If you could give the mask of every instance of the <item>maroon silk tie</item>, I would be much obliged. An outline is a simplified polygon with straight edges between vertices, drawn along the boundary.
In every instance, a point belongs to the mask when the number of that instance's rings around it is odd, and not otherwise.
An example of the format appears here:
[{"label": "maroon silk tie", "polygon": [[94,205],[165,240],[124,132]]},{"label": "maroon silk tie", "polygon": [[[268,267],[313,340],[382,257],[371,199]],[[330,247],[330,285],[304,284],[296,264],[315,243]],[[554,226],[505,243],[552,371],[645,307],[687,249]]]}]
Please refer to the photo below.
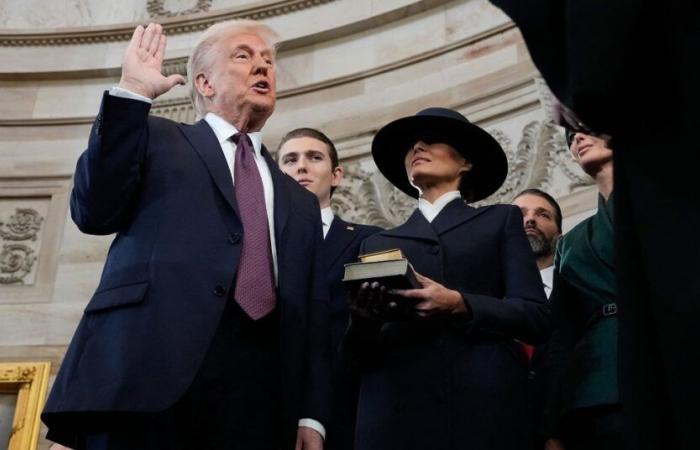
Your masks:
[{"label": "maroon silk tie", "polygon": [[255,320],[262,318],[275,308],[276,298],[268,221],[262,180],[254,158],[254,148],[247,134],[237,133],[231,139],[236,145],[234,172],[235,196],[239,214],[243,227],[242,248],[239,263],[234,294],[235,299],[248,316]]}]

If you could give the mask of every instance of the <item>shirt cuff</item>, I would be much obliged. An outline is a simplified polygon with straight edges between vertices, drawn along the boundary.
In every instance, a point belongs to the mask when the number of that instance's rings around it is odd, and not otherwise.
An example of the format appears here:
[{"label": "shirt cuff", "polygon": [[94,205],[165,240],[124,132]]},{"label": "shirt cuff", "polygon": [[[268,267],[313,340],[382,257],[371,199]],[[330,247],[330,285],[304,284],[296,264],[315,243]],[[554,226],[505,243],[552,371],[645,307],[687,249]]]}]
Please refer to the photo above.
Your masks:
[{"label": "shirt cuff", "polygon": [[308,418],[304,418],[299,420],[298,425],[300,427],[305,427],[310,428],[318,432],[325,441],[326,433],[325,427],[321,423],[316,420]]},{"label": "shirt cuff", "polygon": [[115,96],[117,97],[131,99],[146,102],[152,105],[152,99],[123,88],[116,86],[112,86],[109,91],[109,95]]}]

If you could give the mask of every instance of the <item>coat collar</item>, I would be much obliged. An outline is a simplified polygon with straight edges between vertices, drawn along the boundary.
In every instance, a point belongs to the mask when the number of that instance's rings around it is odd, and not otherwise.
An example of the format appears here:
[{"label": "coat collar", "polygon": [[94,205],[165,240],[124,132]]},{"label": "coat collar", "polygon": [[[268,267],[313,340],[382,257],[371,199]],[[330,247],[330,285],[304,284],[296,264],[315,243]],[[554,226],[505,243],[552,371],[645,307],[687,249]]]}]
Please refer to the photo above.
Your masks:
[{"label": "coat collar", "polygon": [[456,199],[446,205],[440,213],[435,218],[432,223],[428,222],[421,212],[417,208],[405,223],[393,229],[382,232],[383,234],[396,237],[425,240],[435,242],[439,242],[439,236],[450,230],[467,222],[491,208],[488,207],[476,208],[469,206],[461,199]]},{"label": "coat collar", "polygon": [[431,224],[438,235],[443,234],[460,225],[471,220],[486,211],[490,209],[490,207],[475,208],[470,206],[462,199],[456,199],[446,205],[440,213],[435,218]]}]

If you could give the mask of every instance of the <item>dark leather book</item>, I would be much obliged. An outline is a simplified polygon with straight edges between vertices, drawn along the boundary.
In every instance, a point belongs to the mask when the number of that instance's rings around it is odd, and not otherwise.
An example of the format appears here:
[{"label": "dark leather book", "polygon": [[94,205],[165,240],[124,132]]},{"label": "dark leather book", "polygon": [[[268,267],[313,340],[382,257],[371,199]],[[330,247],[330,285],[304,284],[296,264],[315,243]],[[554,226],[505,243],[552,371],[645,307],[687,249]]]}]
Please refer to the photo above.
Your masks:
[{"label": "dark leather book", "polygon": [[[415,273],[409,261],[397,250],[391,250],[368,255],[360,255],[360,262],[346,264],[343,282],[349,294],[353,297],[363,282],[372,283],[376,281],[387,288],[383,304],[378,306],[382,319],[387,321],[398,320],[404,320],[415,317],[414,305],[419,301],[389,293],[394,289],[412,289],[422,287],[416,278]],[[385,253],[390,259],[385,259],[378,253]],[[371,262],[363,262],[363,258],[369,259]]]}]

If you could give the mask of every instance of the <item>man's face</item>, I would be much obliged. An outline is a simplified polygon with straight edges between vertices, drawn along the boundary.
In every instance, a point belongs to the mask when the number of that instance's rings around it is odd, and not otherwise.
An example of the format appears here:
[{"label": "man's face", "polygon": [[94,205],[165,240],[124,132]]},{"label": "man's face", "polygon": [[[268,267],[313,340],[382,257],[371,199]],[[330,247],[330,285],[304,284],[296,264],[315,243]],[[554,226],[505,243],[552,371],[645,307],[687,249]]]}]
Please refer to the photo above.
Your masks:
[{"label": "man's face", "polygon": [[278,164],[281,170],[292,177],[300,184],[316,195],[322,208],[330,206],[331,188],[339,185],[342,179],[342,170],[339,166],[333,169],[327,144],[314,138],[308,137],[299,137],[288,140],[278,151]]},{"label": "man's face", "polygon": [[209,110],[217,114],[236,126],[241,131],[258,131],[274,110],[276,99],[276,74],[274,52],[263,39],[254,34],[242,33],[222,38],[217,45],[218,54],[216,62],[208,73],[196,75],[198,88],[210,101]]},{"label": "man's face", "polygon": [[520,208],[523,216],[525,231],[532,249],[537,257],[550,255],[554,251],[557,239],[560,237],[556,222],[556,211],[547,200],[537,195],[529,194],[524,194],[513,200],[512,204]]}]

